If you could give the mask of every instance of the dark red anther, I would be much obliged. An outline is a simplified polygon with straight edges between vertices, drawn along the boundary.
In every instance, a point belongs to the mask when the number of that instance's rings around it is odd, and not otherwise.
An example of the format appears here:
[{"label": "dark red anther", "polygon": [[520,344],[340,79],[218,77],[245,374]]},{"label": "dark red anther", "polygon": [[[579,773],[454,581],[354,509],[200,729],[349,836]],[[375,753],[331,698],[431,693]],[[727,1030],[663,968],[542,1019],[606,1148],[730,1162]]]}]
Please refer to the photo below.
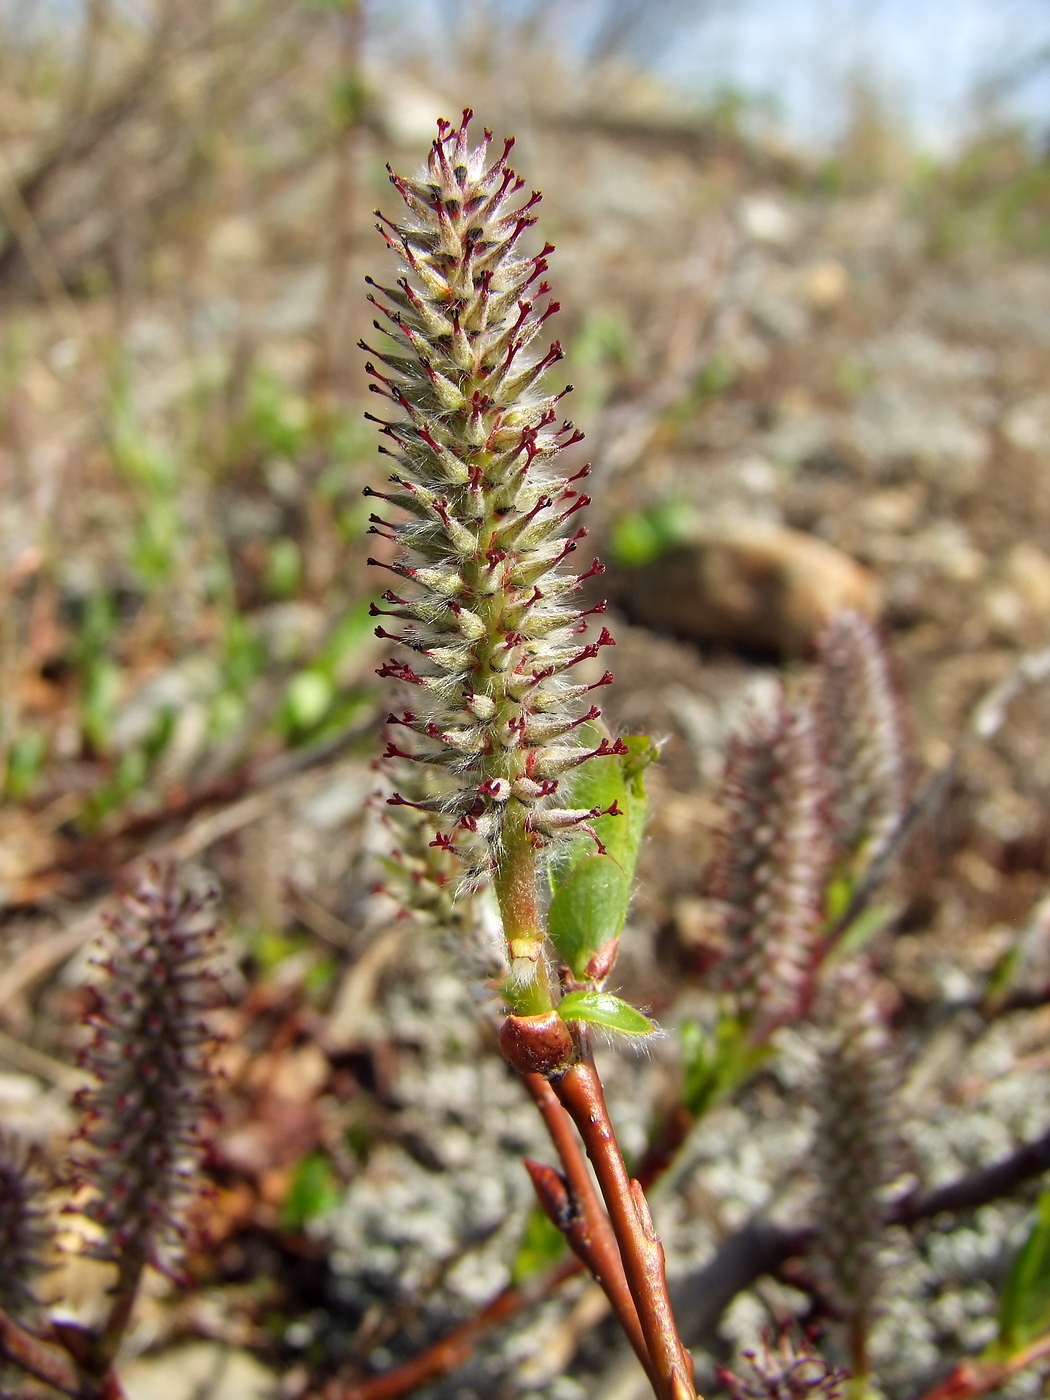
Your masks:
[{"label": "dark red anther", "polygon": [[396,284],[410,302],[414,309],[421,310],[423,305],[422,301],[418,294],[406,278],[399,278]]},{"label": "dark red anther", "polygon": [[[500,186],[490,200],[490,204],[493,209],[499,206],[508,189],[516,178],[512,170],[505,169],[503,175]],[[468,204],[468,211],[472,212],[483,204],[481,199],[476,198]]]},{"label": "dark red anther", "polygon": [[504,166],[515,143],[515,137],[509,137],[505,139],[503,151],[492,167],[493,171],[501,168]]},{"label": "dark red anther", "polygon": [[385,590],[381,596],[382,600],[396,604],[407,605],[409,600],[402,598],[391,590]]},{"label": "dark red anther", "polygon": [[388,714],[385,721],[387,724],[396,725],[412,728],[417,721],[417,717],[411,712],[406,711],[402,716],[398,716],[392,712]]},{"label": "dark red anther", "polygon": [[559,563],[571,553],[577,549],[578,543],[581,539],[585,538],[588,532],[585,527],[580,527],[575,533],[566,540],[562,550],[553,563],[555,564]]},{"label": "dark red anther", "polygon": [[553,341],[548,350],[535,367],[538,372],[545,369],[564,358],[564,351],[560,341]]},{"label": "dark red anther", "polygon": [[542,496],[524,518],[525,522],[531,521],[543,510],[549,507],[553,504],[552,498],[548,496]]},{"label": "dark red anther", "polygon": [[534,270],[524,284],[524,287],[528,287],[535,280],[548,270],[549,265],[545,257],[538,257],[533,260],[534,264]]},{"label": "dark red anther", "polygon": [[505,247],[511,248],[525,230],[534,226],[537,221],[535,217],[523,217],[518,219],[512,231],[506,239]]},{"label": "dark red anther", "polygon": [[432,841],[428,843],[428,847],[441,849],[454,853],[455,849],[453,836],[449,834],[439,832]]},{"label": "dark red anther", "polygon": [[405,643],[406,639],[403,635],[389,633],[381,625],[374,628],[374,635],[378,638],[386,640],[390,640],[396,643]]},{"label": "dark red anther", "polygon": [[572,660],[566,662],[566,669],[570,666],[579,666],[581,661],[593,661],[602,646],[601,638],[597,641],[593,641],[579,651],[574,656]]},{"label": "dark red anther", "polygon": [[591,498],[584,494],[578,494],[573,504],[564,511],[558,519],[562,523],[568,519],[577,511],[586,507],[591,502]]},{"label": "dark red anther", "polygon": [[590,578],[601,575],[605,572],[605,566],[596,557],[587,570],[576,577],[576,584],[578,585]]},{"label": "dark red anther", "polygon": [[552,300],[538,318],[538,324],[541,325],[550,317],[560,311],[560,303]]},{"label": "dark red anther", "polygon": [[609,816],[621,816],[626,814],[618,807],[618,803],[615,799],[612,804],[601,812],[600,815]]},{"label": "dark red anther", "polygon": [[395,659],[390,659],[375,671],[377,676],[415,684],[422,684],[422,678],[415,674],[408,665]]},{"label": "dark red anther", "polygon": [[400,576],[410,578],[414,578],[417,571],[412,567],[399,563],[389,563],[378,560],[372,557],[368,557],[366,563],[371,566],[384,568]]},{"label": "dark red anther", "polygon": [[625,756],[630,752],[628,747],[621,738],[617,738],[611,746],[607,739],[603,739],[598,748],[594,752],[593,756]]},{"label": "dark red anther", "polygon": [[521,343],[519,339],[513,338],[508,344],[502,364],[500,366],[500,373],[505,373],[510,367],[517,353],[521,348]]},{"label": "dark red anther", "polygon": [[405,752],[401,750],[392,742],[388,742],[386,749],[383,754],[384,759],[394,758],[405,759],[412,759],[417,756]]},{"label": "dark red anther", "polygon": [[589,609],[581,610],[577,613],[578,617],[583,618],[592,615],[601,615],[607,612],[608,604],[606,600],[601,600]]},{"label": "dark red anther", "polygon": [[587,691],[609,685],[614,682],[614,676],[612,672],[607,670],[599,680],[586,687]]},{"label": "dark red anther", "polygon": [[[525,204],[511,214],[507,216],[508,218],[519,217],[525,214],[534,207],[541,201],[542,196],[539,191],[533,191],[530,197]],[[553,245],[549,245],[551,246],[543,251],[553,251]]]},{"label": "dark red anther", "polygon": [[507,551],[493,548],[486,551],[485,556],[486,560],[490,567],[494,569],[507,558]]},{"label": "dark red anther", "polygon": [[425,805],[404,799],[400,793],[394,792],[386,801],[386,805],[397,807],[411,807],[423,811],[427,810]]}]

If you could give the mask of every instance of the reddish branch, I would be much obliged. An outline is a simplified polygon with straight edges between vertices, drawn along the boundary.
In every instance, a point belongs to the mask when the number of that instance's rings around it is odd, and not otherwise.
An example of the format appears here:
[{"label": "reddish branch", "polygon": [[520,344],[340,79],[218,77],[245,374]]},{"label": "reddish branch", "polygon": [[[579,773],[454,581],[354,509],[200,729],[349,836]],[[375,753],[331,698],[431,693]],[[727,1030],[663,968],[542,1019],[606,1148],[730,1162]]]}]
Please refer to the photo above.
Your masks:
[{"label": "reddish branch", "polygon": [[[710,1334],[728,1303],[763,1274],[777,1272],[789,1259],[806,1253],[813,1235],[806,1225],[791,1230],[756,1218],[727,1240],[710,1264],[675,1287],[675,1303],[678,1313],[688,1319],[684,1332],[696,1346]],[[475,1316],[410,1361],[378,1376],[354,1384],[331,1386],[325,1400],[396,1400],[424,1383],[452,1371],[467,1360],[482,1337],[495,1326],[504,1323],[581,1272],[583,1265],[576,1259],[567,1260],[528,1287],[505,1289]],[[908,1225],[946,1213],[972,1209],[1001,1197],[1050,1167],[1050,1133],[1024,1146],[989,1167],[937,1189],[909,1197],[897,1204],[891,1212],[892,1222]],[[984,1363],[963,1362],[943,1384],[921,1400],[968,1400],[982,1391],[965,1389],[979,1372],[972,1369]]]},{"label": "reddish branch", "polygon": [[484,1334],[557,1288],[565,1281],[581,1272],[582,1266],[576,1259],[566,1259],[546,1275],[522,1287],[505,1289],[475,1315],[413,1359],[382,1374],[352,1383],[333,1381],[324,1390],[324,1400],[397,1400],[422,1385],[454,1370],[467,1360]]},{"label": "reddish branch", "polygon": [[639,1359],[651,1378],[649,1353],[635,1303],[628,1286],[615,1235],[592,1180],[569,1114],[564,1109],[549,1081],[537,1074],[526,1074],[521,1077],[539,1109],[564,1168],[564,1175],[526,1159],[526,1164],[542,1206],[605,1293]]},{"label": "reddish branch", "polygon": [[20,1325],[4,1313],[0,1311],[0,1356],[34,1378],[73,1400],[125,1400],[125,1394],[115,1374],[107,1368],[103,1375],[94,1374],[89,1366],[82,1364],[65,1348],[43,1339]]},{"label": "reddish branch", "polygon": [[613,1128],[598,1073],[587,1055],[552,1082],[554,1090],[579,1131],[596,1175],[617,1240],[625,1274],[638,1310],[660,1400],[683,1400],[695,1396],[692,1359],[680,1339],[668,1295],[664,1251],[654,1228],[641,1187],[629,1177]]},{"label": "reddish branch", "polygon": [[976,1397],[998,1389],[1010,1378],[1039,1361],[1050,1357],[1050,1334],[1038,1338],[1027,1346],[1003,1360],[987,1359],[969,1359],[958,1364],[947,1377],[924,1395],[920,1400],[972,1400]]}]

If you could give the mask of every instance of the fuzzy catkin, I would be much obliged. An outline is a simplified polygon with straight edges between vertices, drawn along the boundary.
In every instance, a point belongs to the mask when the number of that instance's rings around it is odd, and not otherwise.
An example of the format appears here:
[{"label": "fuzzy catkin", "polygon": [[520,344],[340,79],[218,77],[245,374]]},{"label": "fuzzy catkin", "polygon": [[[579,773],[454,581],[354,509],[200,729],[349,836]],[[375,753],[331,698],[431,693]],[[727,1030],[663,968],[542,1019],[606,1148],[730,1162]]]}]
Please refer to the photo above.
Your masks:
[{"label": "fuzzy catkin", "polygon": [[815,1094],[818,1118],[814,1147],[818,1194],[815,1216],[823,1281],[831,1301],[848,1326],[855,1369],[862,1370],[867,1337],[883,1283],[884,1220],[892,1185],[901,1172],[902,1150],[895,1103],[900,1071],[887,1018],[887,986],[878,982],[868,960],[855,957],[827,969],[818,1010],[825,1029]]},{"label": "fuzzy catkin", "polygon": [[848,1377],[846,1372],[833,1368],[805,1338],[796,1346],[785,1330],[773,1348],[764,1337],[757,1349],[743,1352],[742,1357],[748,1364],[748,1373],[742,1376],[721,1368],[718,1374],[719,1380],[725,1385],[732,1400],[837,1400]]},{"label": "fuzzy catkin", "polygon": [[11,1316],[20,1317],[32,1312],[36,1305],[33,1289],[34,1278],[44,1267],[51,1240],[46,1217],[45,1184],[31,1149],[8,1132],[0,1132],[0,1262],[0,1309]]},{"label": "fuzzy catkin", "polygon": [[889,661],[874,626],[857,611],[838,613],[825,630],[818,643],[821,727],[831,788],[830,814],[835,845],[842,856],[869,865],[885,851],[900,823],[906,804],[904,748],[897,700],[890,674]]},{"label": "fuzzy catkin", "polygon": [[790,704],[781,692],[771,710],[751,713],[731,738],[720,799],[727,818],[715,862],[710,892],[724,905],[725,957],[714,973],[723,987],[735,994],[741,1014],[758,1041],[805,1012],[811,996],[821,929],[823,889],[828,856],[823,808],[825,791],[812,709],[804,697]]},{"label": "fuzzy catkin", "polygon": [[[589,499],[580,489],[587,467],[567,477],[557,464],[560,452],[583,436],[558,414],[562,394],[542,390],[543,373],[563,356],[557,340],[542,352],[532,348],[558,306],[544,277],[551,245],[528,257],[517,252],[518,240],[533,226],[539,194],[519,199],[523,184],[506,163],[513,141],[491,159],[491,132],[474,148],[468,141],[469,110],[457,129],[442,121],[425,168],[414,180],[390,173],[407,211],[398,223],[381,217],[380,230],[401,264],[402,277],[371,297],[390,347],[369,348],[371,388],[396,410],[392,419],[375,418],[394,467],[387,490],[366,492],[385,501],[393,516],[372,516],[372,531],[393,545],[383,558],[368,561],[393,573],[398,581],[372,610],[401,624],[394,632],[381,622],[376,633],[400,648],[378,671],[401,684],[408,708],[388,716],[387,759],[425,764],[439,777],[425,793],[414,782],[388,800],[432,812],[443,828],[435,839],[448,850],[468,849],[476,870],[487,863],[511,814],[537,847],[599,814],[558,805],[559,778],[590,755],[577,738],[578,725],[599,715],[590,693],[612,679],[573,680],[574,668],[614,642],[606,629],[585,643],[589,614],[604,612],[604,604],[583,610],[572,599],[584,580],[602,569],[597,563],[576,575],[564,566],[586,531],[573,523]],[[623,746],[604,740],[596,752],[621,752]]]},{"label": "fuzzy catkin", "polygon": [[72,1173],[79,1190],[77,1209],[102,1229],[96,1254],[119,1262],[123,1253],[132,1249],[169,1274],[177,1268],[183,1251],[187,1215],[200,1189],[196,1179],[214,1109],[211,1064],[214,1036],[203,1016],[220,1002],[220,989],[213,963],[214,923],[211,898],[184,890],[173,866],[148,864],[109,921],[110,940],[99,966],[104,974],[95,990],[95,1005],[87,1019],[93,1035],[81,1061],[97,1082],[77,1097],[84,1123],[72,1147]]}]

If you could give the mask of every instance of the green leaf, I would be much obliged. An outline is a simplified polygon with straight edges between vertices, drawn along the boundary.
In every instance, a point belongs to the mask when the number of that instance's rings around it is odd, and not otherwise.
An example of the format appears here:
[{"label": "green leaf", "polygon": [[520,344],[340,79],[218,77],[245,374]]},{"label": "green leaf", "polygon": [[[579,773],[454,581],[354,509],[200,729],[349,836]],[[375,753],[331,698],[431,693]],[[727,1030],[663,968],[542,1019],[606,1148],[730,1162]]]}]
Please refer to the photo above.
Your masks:
[{"label": "green leaf", "polygon": [[291,681],[286,692],[283,709],[288,729],[299,732],[311,730],[325,717],[334,699],[334,690],[331,680],[322,672],[312,667],[298,673]]},{"label": "green leaf", "polygon": [[[577,978],[585,978],[588,962],[601,946],[620,935],[629,905],[632,879],[644,831],[647,809],[643,772],[655,756],[657,748],[647,736],[632,736],[624,741],[628,754],[591,758],[577,768],[567,786],[566,803],[572,807],[604,810],[615,806],[618,815],[598,816],[590,824],[605,850],[599,850],[593,837],[584,831],[557,851],[548,869],[553,896],[549,913],[549,932],[559,954]],[[587,745],[597,747],[604,735],[594,726],[588,726],[582,738]]]},{"label": "green leaf", "polygon": [[988,977],[985,992],[985,1005],[994,1007],[1004,999],[1013,987],[1022,964],[1022,947],[1018,944],[1013,942],[997,960]]},{"label": "green leaf", "polygon": [[695,523],[695,512],[686,502],[671,500],[657,504],[643,512],[631,512],[617,518],[613,523],[611,535],[611,550],[616,563],[627,568],[641,567],[665,554],[688,538]]},{"label": "green leaf", "polygon": [[14,738],[8,751],[5,790],[8,796],[16,800],[25,800],[31,796],[46,760],[48,747],[46,737],[38,730],[27,728],[20,731]]},{"label": "green leaf", "polygon": [[551,903],[548,916],[549,934],[560,955],[578,979],[586,976],[587,965],[595,952],[611,939],[618,936],[623,926],[630,897],[630,883],[627,875],[619,864],[607,855],[594,854],[585,857],[578,863],[558,889]]},{"label": "green leaf", "polygon": [[1004,1287],[1001,1301],[999,1338],[1002,1348],[1008,1352],[1017,1351],[1050,1328],[1050,1190],[1044,1190],[1037,1204],[1036,1219],[1030,1234],[1020,1250]]},{"label": "green leaf", "polygon": [[328,1155],[313,1151],[299,1162],[281,1209],[281,1225],[288,1229],[301,1229],[339,1204],[340,1196],[337,1180]]},{"label": "green leaf", "polygon": [[679,1028],[683,1076],[683,1102],[693,1118],[699,1118],[743,1084],[769,1056],[771,1052],[768,1046],[753,1046],[748,1042],[745,1025],[735,1016],[723,1012],[712,1030],[705,1029],[696,1021],[688,1020]]},{"label": "green leaf", "polygon": [[653,1034],[656,1028],[653,1022],[642,1013],[620,998],[606,992],[582,990],[570,993],[563,998],[556,1009],[564,1021],[578,1020],[603,1026],[627,1035],[646,1036]]},{"label": "green leaf", "polygon": [[880,904],[871,906],[859,914],[844,931],[835,949],[835,955],[843,957],[853,956],[860,952],[872,939],[892,922],[898,911],[890,905]]},{"label": "green leaf", "polygon": [[519,1286],[555,1263],[564,1255],[566,1248],[566,1239],[539,1205],[535,1203],[528,1214],[522,1239],[511,1267],[512,1284]]},{"label": "green leaf", "polygon": [[[657,747],[648,736],[630,736],[623,741],[628,749],[628,754],[592,758],[581,764],[564,784],[565,804],[574,808],[605,809],[615,804],[622,815],[597,817],[591,824],[608,855],[622,867],[629,881],[633,875],[647,816],[647,801],[644,784],[644,771],[657,755]],[[577,838],[558,849],[549,867],[551,890],[556,890],[581,860],[596,851],[593,837],[582,831]],[[580,737],[588,747],[597,747],[606,735],[594,726],[587,726]]]}]

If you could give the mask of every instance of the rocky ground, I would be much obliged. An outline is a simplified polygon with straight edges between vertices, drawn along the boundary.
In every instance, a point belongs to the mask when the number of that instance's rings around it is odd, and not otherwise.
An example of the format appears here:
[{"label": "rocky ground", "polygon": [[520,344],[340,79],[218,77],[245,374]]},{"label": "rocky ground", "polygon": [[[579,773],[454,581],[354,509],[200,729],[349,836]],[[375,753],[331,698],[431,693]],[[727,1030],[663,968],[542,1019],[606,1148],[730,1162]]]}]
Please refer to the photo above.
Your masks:
[{"label": "rocky ground", "polygon": [[[379,472],[354,389],[333,413],[314,370],[331,278],[314,239],[329,210],[330,165],[264,184],[256,206],[217,201],[182,242],[178,208],[160,223],[132,304],[74,277],[76,241],[55,237],[70,296],[11,275],[0,466],[8,482],[0,522],[8,610],[2,640],[10,755],[0,866],[4,905],[0,1112],[57,1158],[68,1127],[88,943],[118,871],[143,853],[170,851],[218,879],[230,933],[226,1114],[213,1161],[212,1250],[196,1259],[188,1294],[155,1280],[127,1345],[126,1392],[134,1399],[304,1394],[316,1369],[381,1370],[415,1354],[509,1283],[530,1200],[521,1154],[545,1155],[540,1131],[495,1048],[485,946],[412,930],[375,899],[371,792],[376,720],[390,705],[373,680],[359,490]],[[838,605],[858,606],[880,621],[898,679],[915,791],[955,757],[954,773],[909,840],[888,886],[880,954],[901,995],[910,1171],[930,1185],[990,1161],[1046,1128],[1046,1010],[993,1019],[979,1012],[988,973],[1021,940],[1031,987],[1045,982],[1050,693],[1023,685],[991,738],[963,740],[979,702],[1050,641],[1050,282],[1044,258],[984,238],[947,236],[948,214],[906,182],[830,192],[805,164],[652,112],[553,118],[518,112],[519,165],[543,195],[578,421],[595,465],[590,540],[608,560],[616,685],[607,692],[611,725],[664,741],[651,784],[654,816],[617,978],[669,1030],[712,1009],[700,972],[709,922],[706,879],[726,736],[748,698],[806,667],[815,634]],[[659,1195],[659,1214],[692,1335],[719,1356],[804,1304],[801,1292],[769,1279],[740,1295],[712,1333],[688,1289],[721,1242],[756,1210],[804,1216],[812,1117],[803,1092],[812,1050],[804,1031],[785,1031],[777,1067],[690,1137]],[[898,1248],[876,1359],[889,1394],[911,1396],[993,1333],[997,1290],[1029,1208],[1011,1200]],[[432,1399],[634,1393],[599,1298],[577,1281],[483,1341],[464,1367],[418,1392]],[[352,274],[386,275],[367,209],[391,199],[381,162],[415,165],[427,92],[376,104],[357,134]],[[642,1059],[603,1051],[624,1148],[636,1154],[678,1084],[678,1046],[672,1033]],[[67,1260],[48,1287],[90,1317],[100,1282]],[[41,220],[64,218],[60,188]]]}]

